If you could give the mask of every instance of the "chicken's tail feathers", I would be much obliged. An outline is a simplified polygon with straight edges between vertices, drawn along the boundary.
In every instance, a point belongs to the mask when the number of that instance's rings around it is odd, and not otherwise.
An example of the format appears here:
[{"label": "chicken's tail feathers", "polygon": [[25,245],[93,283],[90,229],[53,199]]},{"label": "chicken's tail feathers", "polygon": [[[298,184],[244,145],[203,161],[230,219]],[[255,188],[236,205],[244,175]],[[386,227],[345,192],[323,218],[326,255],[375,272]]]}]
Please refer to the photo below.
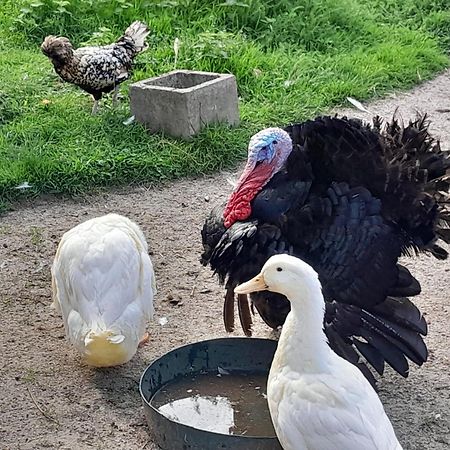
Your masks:
[{"label": "chicken's tail feathers", "polygon": [[150,32],[150,31],[147,25],[143,22],[139,21],[135,21],[125,30],[123,38],[128,38],[132,40],[134,45],[136,54],[144,51],[149,47],[145,40]]}]

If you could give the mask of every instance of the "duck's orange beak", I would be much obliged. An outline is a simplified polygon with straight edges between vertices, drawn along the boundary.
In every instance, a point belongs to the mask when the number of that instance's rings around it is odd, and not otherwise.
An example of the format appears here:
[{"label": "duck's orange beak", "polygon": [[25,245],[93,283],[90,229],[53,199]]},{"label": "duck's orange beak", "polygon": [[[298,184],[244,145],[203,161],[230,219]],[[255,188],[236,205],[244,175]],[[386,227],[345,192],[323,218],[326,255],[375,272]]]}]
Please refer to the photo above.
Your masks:
[{"label": "duck's orange beak", "polygon": [[266,290],[268,289],[268,287],[264,280],[263,274],[259,274],[247,282],[246,282],[238,286],[233,291],[238,294],[248,294],[254,292]]}]

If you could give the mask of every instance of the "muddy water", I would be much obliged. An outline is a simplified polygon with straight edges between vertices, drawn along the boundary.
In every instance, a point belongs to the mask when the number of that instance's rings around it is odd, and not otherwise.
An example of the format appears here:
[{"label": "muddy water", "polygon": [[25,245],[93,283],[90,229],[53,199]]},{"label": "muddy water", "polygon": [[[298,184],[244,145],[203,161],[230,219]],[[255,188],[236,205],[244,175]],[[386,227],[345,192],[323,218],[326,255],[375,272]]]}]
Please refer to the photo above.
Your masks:
[{"label": "muddy water", "polygon": [[266,394],[266,385],[267,373],[237,374],[209,373],[181,378],[166,385],[154,395],[150,403],[168,417],[176,421],[200,429],[225,434],[229,434],[270,437],[275,435],[267,405]]}]

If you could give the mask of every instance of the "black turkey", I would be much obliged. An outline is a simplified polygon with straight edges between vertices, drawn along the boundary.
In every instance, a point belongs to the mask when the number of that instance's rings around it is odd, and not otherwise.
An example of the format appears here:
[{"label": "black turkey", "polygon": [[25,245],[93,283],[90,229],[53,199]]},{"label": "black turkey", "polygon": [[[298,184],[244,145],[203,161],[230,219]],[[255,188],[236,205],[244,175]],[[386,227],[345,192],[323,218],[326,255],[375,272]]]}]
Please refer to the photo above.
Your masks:
[{"label": "black turkey", "polygon": [[[226,288],[224,307],[225,328],[231,332],[234,328],[234,287],[258,274],[269,257],[278,253],[286,253],[299,257],[310,264],[319,274],[326,303],[324,326],[330,345],[336,353],[357,365],[373,383],[374,379],[364,360],[381,375],[386,362],[405,378],[409,370],[408,359],[420,365],[427,360],[427,348],[422,338],[427,332],[427,324],[419,310],[408,298],[420,294],[420,283],[397,261],[402,256],[426,251],[439,259],[447,259],[447,252],[437,244],[438,240],[450,241],[450,215],[448,204],[450,153],[441,149],[439,143],[430,136],[426,116],[422,116],[405,126],[395,118],[385,126],[377,116],[371,126],[353,118],[321,117],[285,128],[270,128],[257,133],[249,142],[248,159],[245,169],[227,203],[213,209],[202,230],[203,249],[202,262],[210,265]],[[252,312],[256,309],[267,324],[274,329],[282,325],[289,310],[289,303],[282,295],[268,292],[259,292],[250,295]],[[252,318],[246,295],[238,295],[237,303],[242,327],[247,335],[251,335]]]}]

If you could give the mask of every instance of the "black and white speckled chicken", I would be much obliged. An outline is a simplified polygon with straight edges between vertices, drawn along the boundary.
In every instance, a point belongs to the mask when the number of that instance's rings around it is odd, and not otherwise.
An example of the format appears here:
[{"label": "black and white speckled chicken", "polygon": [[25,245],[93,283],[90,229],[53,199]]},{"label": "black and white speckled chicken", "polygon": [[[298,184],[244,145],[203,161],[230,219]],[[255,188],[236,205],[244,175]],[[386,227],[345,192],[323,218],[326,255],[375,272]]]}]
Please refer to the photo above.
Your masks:
[{"label": "black and white speckled chicken", "polygon": [[67,37],[47,36],[41,46],[42,52],[51,60],[58,75],[65,81],[76,85],[93,96],[94,100],[92,115],[98,111],[98,102],[101,98],[103,93],[113,92],[113,106],[117,101],[118,85],[130,77],[134,56],[148,48],[145,40],[149,32],[147,25],[139,21],[135,21],[128,27],[123,35],[115,43],[104,46],[91,46],[75,49]]}]

